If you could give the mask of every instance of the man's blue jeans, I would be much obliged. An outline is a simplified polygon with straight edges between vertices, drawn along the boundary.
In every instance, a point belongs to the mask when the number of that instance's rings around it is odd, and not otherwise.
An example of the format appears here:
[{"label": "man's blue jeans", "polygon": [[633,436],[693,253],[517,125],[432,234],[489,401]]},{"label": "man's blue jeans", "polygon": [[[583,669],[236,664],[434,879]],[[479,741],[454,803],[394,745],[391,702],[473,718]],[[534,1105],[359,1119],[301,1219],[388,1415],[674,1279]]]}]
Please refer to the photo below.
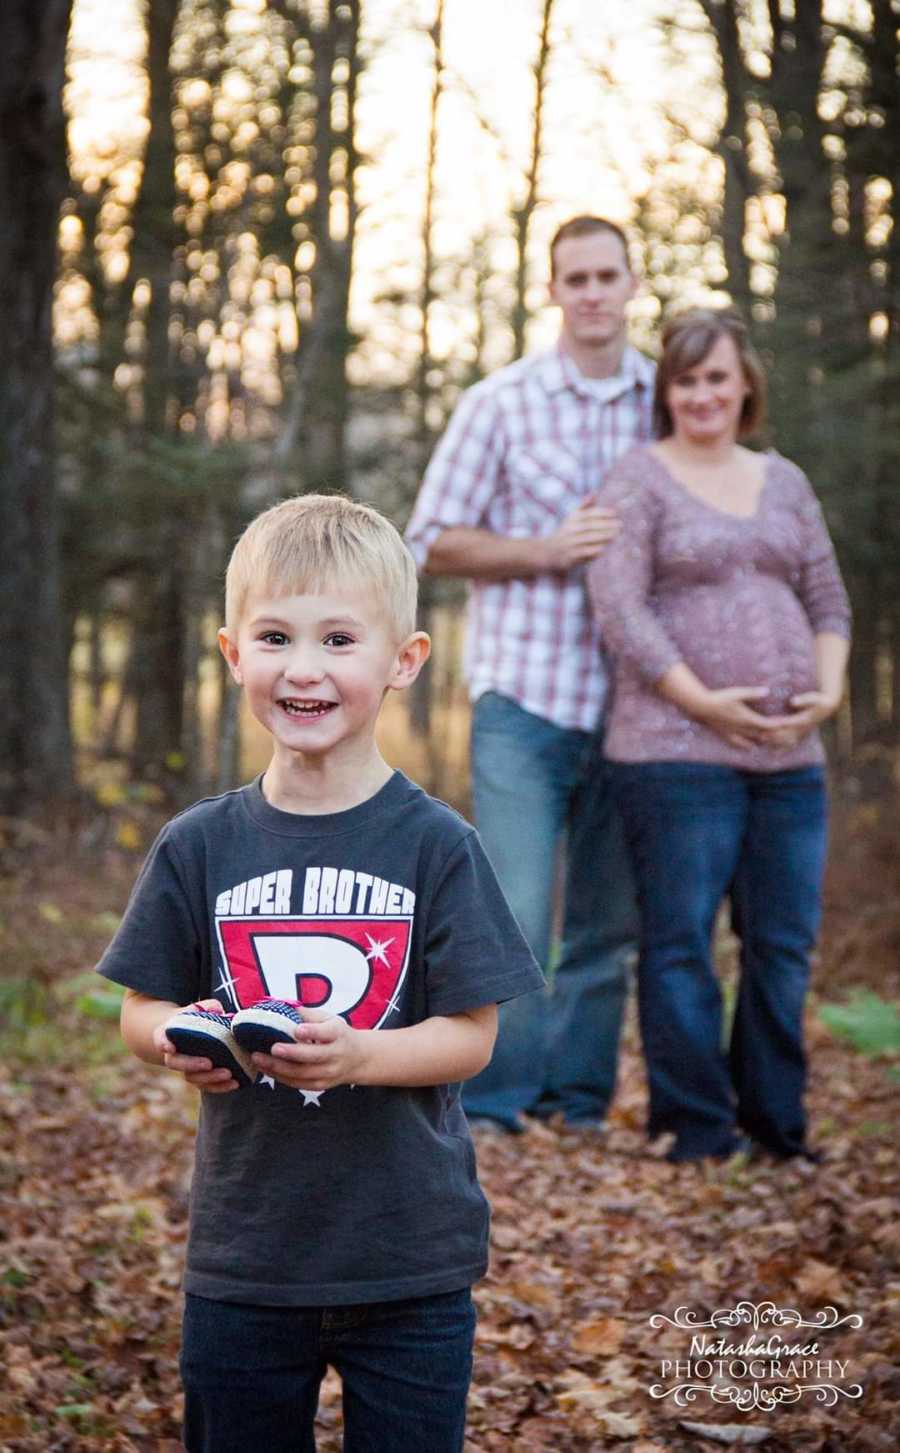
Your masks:
[{"label": "man's blue jeans", "polygon": [[490,1118],[515,1129],[521,1112],[560,1113],[570,1122],[598,1122],[604,1117],[615,1086],[619,1038],[629,965],[636,945],[637,921],[630,866],[599,738],[585,732],[561,728],[496,693],[486,693],[474,705],[472,735],[472,779],[476,822],[482,841],[515,916],[540,966],[548,967],[560,845],[566,839],[562,951],[550,992],[539,990],[500,1006],[500,1030],[491,1064],[463,1088],[464,1105],[470,1117]]},{"label": "man's blue jeans", "polygon": [[330,1364],[343,1379],[344,1453],[463,1453],[467,1390],[471,1376],[475,1315],[469,1288],[457,1292],[394,1302],[320,1308],[252,1306],[186,1296],[181,1364],[185,1395],[184,1444],[187,1453],[244,1453],[255,1448],[270,1453],[315,1453],[314,1421],[321,1382]]},{"label": "man's blue jeans", "polygon": [[[809,973],[809,955],[818,928],[825,857],[827,808],[823,772],[817,767],[770,773],[744,772],[713,764],[663,763],[617,764],[614,769],[617,796],[634,862],[642,922],[638,985],[640,1022],[650,1090],[649,1133],[675,1132],[674,1160],[726,1154],[734,1147],[737,1125],[773,1153],[788,1156],[805,1150],[803,1008]],[[741,977],[728,1054],[722,1049],[722,1001],[711,954],[716,913],[726,894],[731,896],[733,925],[741,943]]]}]

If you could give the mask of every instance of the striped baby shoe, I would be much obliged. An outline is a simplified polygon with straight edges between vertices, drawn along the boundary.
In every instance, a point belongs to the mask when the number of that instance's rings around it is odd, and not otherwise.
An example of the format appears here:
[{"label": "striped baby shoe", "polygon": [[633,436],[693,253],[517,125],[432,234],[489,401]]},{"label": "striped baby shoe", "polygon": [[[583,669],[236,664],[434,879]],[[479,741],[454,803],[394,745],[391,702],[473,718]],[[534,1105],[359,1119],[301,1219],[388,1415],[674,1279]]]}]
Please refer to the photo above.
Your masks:
[{"label": "striped baby shoe", "polygon": [[295,1043],[294,1029],[303,1023],[297,1003],[274,998],[263,998],[254,1005],[240,1010],[233,1016],[232,1029],[234,1036],[243,1051],[249,1054],[255,1052],[270,1053],[273,1045],[279,1042]]},{"label": "striped baby shoe", "polygon": [[248,1056],[238,1044],[232,1032],[233,1015],[206,1009],[197,1004],[177,1012],[164,1026],[166,1036],[180,1054],[208,1058],[216,1068],[228,1068],[241,1088],[254,1083],[257,1073]]}]

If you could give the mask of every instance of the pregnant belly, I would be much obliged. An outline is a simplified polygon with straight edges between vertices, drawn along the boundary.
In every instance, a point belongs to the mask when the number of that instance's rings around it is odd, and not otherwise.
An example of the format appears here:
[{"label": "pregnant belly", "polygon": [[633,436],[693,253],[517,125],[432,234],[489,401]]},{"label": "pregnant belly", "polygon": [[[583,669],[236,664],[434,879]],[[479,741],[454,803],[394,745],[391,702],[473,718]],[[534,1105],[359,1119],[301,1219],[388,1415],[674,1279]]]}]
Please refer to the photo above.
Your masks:
[{"label": "pregnant belly", "polygon": [[792,696],[817,689],[817,676],[813,635],[806,614],[791,591],[787,599],[781,596],[774,601],[754,599],[736,604],[732,598],[724,608],[705,611],[701,620],[694,612],[676,612],[668,627],[681,649],[684,661],[710,689],[740,686],[766,688],[769,694],[753,706],[763,714],[776,715],[787,712]]}]

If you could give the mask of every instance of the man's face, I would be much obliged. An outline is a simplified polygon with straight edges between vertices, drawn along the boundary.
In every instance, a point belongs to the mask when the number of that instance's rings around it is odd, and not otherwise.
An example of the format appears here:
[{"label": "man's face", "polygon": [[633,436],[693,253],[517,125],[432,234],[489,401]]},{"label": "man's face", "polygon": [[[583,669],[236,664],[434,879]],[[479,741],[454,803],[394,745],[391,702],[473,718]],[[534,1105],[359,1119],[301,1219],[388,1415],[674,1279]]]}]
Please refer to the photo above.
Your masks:
[{"label": "man's face", "polygon": [[586,347],[598,347],[625,340],[626,306],[636,292],[637,282],[631,271],[621,240],[612,233],[599,232],[580,237],[563,238],[556,246],[554,254],[555,272],[550,285],[550,297],[562,310],[562,340]]}]

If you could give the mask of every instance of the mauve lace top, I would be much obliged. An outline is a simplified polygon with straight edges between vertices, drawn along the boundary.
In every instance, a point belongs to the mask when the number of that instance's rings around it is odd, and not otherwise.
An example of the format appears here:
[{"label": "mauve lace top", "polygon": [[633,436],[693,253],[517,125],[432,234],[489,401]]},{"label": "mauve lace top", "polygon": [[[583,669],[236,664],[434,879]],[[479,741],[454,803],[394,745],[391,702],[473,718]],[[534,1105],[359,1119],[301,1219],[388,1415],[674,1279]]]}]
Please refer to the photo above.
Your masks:
[{"label": "mauve lace top", "polygon": [[659,694],[654,685],[676,662],[685,662],[708,688],[766,685],[770,694],[753,708],[769,714],[783,713],[792,695],[817,688],[814,636],[824,631],[849,636],[850,615],[847,597],[819,504],[803,471],[773,450],[766,454],[762,489],[754,515],[738,518],[703,502],[682,485],[651,450],[640,446],[623,457],[607,476],[597,501],[619,511],[623,530],[587,571],[588,588],[612,666],[613,698],[607,714],[606,755],[623,762],[688,761],[722,764],[747,770],[778,771],[822,762],[823,748],[817,731],[790,748],[737,748]]}]

